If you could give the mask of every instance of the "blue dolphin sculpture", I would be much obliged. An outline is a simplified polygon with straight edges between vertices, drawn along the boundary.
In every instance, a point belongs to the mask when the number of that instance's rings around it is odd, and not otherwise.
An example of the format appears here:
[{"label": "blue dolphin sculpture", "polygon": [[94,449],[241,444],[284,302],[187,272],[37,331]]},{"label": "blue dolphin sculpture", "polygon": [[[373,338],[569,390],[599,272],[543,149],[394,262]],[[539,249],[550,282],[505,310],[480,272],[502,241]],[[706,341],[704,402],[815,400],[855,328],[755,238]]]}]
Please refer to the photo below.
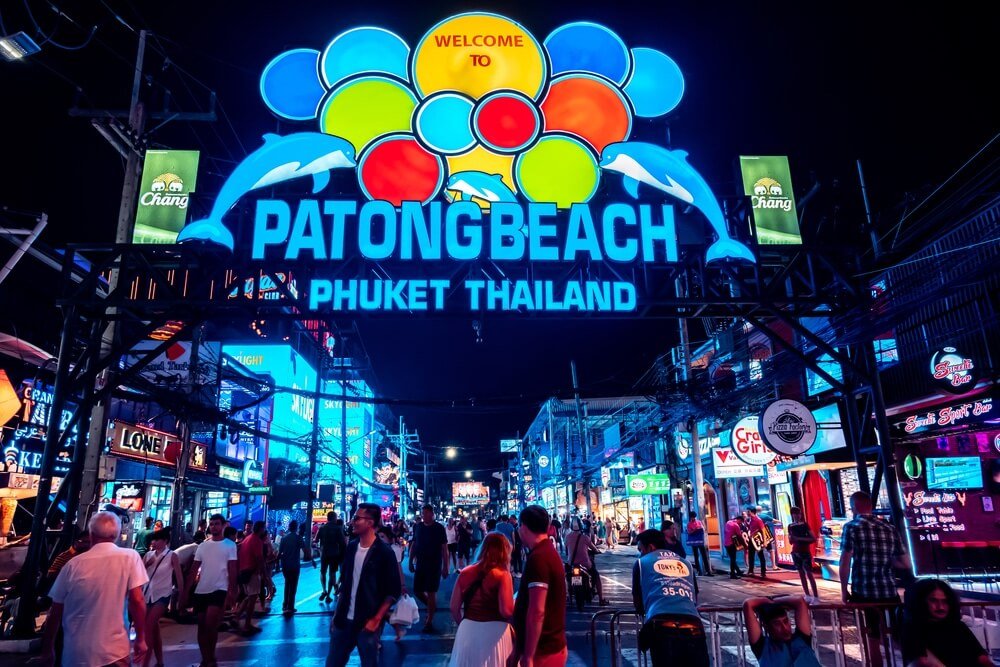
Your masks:
[{"label": "blue dolphin sculpture", "polygon": [[503,181],[499,174],[489,174],[479,171],[464,171],[453,174],[448,180],[445,190],[459,193],[455,199],[459,201],[476,198],[491,202],[517,202],[517,197]]},{"label": "blue dolphin sculpture", "polygon": [[222,222],[223,217],[247,192],[304,176],[313,176],[313,193],[318,193],[329,184],[330,170],[338,168],[352,168],[356,166],[355,151],[352,145],[342,138],[322,133],[304,132],[284,136],[264,134],[264,145],[246,157],[229,176],[216,198],[208,218],[189,223],[179,234],[177,242],[182,243],[195,241],[219,244],[232,251],[234,247],[233,235]]},{"label": "blue dolphin sculpture", "polygon": [[687,153],[682,150],[669,150],[654,144],[639,142],[619,142],[608,145],[602,153],[600,165],[603,169],[623,174],[623,186],[633,198],[637,198],[640,182],[653,187],[697,208],[706,217],[719,238],[706,251],[706,261],[711,262],[723,259],[741,259],[755,264],[755,257],[749,248],[742,243],[730,237],[723,214],[716,198],[700,174],[687,163]]}]

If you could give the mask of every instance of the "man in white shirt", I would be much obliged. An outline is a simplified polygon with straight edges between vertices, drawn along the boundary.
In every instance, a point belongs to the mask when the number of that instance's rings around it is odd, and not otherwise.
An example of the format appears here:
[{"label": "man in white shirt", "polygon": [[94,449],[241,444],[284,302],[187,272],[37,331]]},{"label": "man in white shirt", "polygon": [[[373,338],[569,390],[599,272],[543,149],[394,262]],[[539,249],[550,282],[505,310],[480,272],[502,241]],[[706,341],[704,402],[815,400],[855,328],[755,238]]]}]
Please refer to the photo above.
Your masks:
[{"label": "man in white shirt", "polygon": [[188,573],[185,588],[185,597],[181,601],[181,608],[186,608],[186,596],[200,571],[200,575],[193,597],[193,605],[198,618],[198,642],[203,665],[215,665],[216,659],[215,655],[219,626],[225,609],[232,607],[237,590],[237,577],[238,561],[236,544],[224,538],[226,520],[220,513],[210,516],[209,525],[210,538],[200,544],[195,553],[193,565]]},{"label": "man in white shirt", "polygon": [[121,533],[121,525],[117,516],[109,512],[98,512],[90,519],[89,528],[92,545],[90,549],[70,560],[60,572],[50,592],[53,603],[46,623],[42,644],[41,661],[43,665],[53,665],[55,660],[55,637],[61,624],[64,632],[63,664],[78,667],[100,667],[111,665],[126,667],[129,663],[129,635],[123,621],[122,610],[126,602],[136,635],[132,651],[135,664],[141,663],[146,652],[144,620],[146,613],[142,590],[148,579],[141,557],[135,550],[118,548],[115,544]]}]

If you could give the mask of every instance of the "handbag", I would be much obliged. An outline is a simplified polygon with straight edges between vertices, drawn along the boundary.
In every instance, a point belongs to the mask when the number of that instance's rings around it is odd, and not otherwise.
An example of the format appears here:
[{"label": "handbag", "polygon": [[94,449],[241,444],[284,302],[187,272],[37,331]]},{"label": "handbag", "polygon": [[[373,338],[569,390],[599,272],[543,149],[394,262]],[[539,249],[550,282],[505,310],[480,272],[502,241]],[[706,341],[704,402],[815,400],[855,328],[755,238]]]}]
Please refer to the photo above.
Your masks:
[{"label": "handbag", "polygon": [[394,626],[402,626],[409,627],[419,620],[419,611],[415,600],[410,595],[403,595],[398,601],[389,618],[389,623]]}]

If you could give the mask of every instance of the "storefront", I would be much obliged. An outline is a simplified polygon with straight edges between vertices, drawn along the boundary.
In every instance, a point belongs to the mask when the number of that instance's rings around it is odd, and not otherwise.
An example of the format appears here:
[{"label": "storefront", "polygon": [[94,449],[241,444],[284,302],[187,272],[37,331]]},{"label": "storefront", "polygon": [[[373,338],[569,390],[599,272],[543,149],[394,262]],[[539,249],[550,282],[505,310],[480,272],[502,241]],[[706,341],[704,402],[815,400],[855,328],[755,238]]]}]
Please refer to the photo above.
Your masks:
[{"label": "storefront", "polygon": [[1000,414],[995,405],[1000,398],[1000,391],[993,385],[982,392],[940,400],[919,402],[889,410],[902,505],[904,509],[906,533],[916,575],[952,576],[975,563],[997,563],[1000,558],[1000,532],[995,506],[1000,500]]}]

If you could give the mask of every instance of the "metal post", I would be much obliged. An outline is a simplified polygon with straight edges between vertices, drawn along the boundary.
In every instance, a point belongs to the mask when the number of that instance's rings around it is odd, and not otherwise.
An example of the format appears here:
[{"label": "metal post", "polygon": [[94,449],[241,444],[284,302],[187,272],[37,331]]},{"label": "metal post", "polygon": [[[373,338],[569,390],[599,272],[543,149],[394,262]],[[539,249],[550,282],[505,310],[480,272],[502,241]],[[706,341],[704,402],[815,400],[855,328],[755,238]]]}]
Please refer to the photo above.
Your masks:
[{"label": "metal post", "polygon": [[867,223],[866,226],[869,232],[872,243],[872,246],[876,260],[880,258],[881,254],[880,242],[873,221],[867,189],[860,159],[856,161],[859,178],[861,193],[864,205]]},{"label": "metal post", "polygon": [[905,534],[904,512],[900,502],[899,489],[889,425],[886,413],[886,407],[876,360],[873,348],[870,344],[862,344],[863,352],[871,377],[870,389],[872,398],[872,408],[875,416],[876,430],[880,445],[883,464],[883,473],[887,491],[893,524],[901,536]]},{"label": "metal post", "polygon": [[[571,359],[571,370],[573,385],[578,436],[581,444],[581,449],[584,449],[584,460],[577,470],[582,479],[585,475],[585,469],[587,462],[585,453],[586,447],[584,440],[583,421],[575,361]],[[584,481],[584,491],[586,496],[588,515],[590,507],[589,496],[589,485]],[[571,487],[571,492],[575,487],[575,483]],[[575,497],[572,503],[575,507]]]},{"label": "metal post", "polygon": [[[342,367],[341,430],[341,514],[346,516],[347,506],[346,500],[347,478],[347,468],[349,464],[348,453],[347,428],[347,366],[345,363]],[[347,361],[346,357],[343,361]]]},{"label": "metal post", "polygon": [[428,467],[427,452],[423,450],[423,472],[424,492],[425,496],[424,500],[424,504],[428,504],[430,501],[430,496],[428,472]]},{"label": "metal post", "polygon": [[33,229],[26,236],[12,255],[0,270],[0,284],[4,281],[16,265],[38,237],[47,224],[48,219],[47,214],[42,213]]},{"label": "metal post", "polygon": [[25,638],[35,635],[35,622],[38,580],[42,567],[46,563],[47,535],[45,520],[50,500],[51,484],[61,436],[60,429],[61,417],[67,398],[72,352],[76,330],[77,317],[73,306],[66,309],[60,343],[53,399],[50,409],[31,531],[31,536],[22,570],[25,574],[20,603],[14,629],[17,636]]},{"label": "metal post", "polygon": [[[694,510],[699,521],[704,517],[704,484],[701,460],[701,454],[697,419],[692,417],[690,425],[692,457],[692,468],[696,505]],[[680,331],[680,345],[682,352],[682,378],[686,385],[690,378],[691,356],[689,334],[686,319],[679,319]],[[680,293],[680,283],[678,279],[678,293]]]},{"label": "metal post", "polygon": [[407,490],[407,478],[406,466],[407,448],[404,419],[400,415],[399,422],[399,435],[398,440],[400,452],[400,481],[399,485],[400,493],[400,514],[404,519],[408,516],[409,502]]},{"label": "metal post", "polygon": [[523,447],[523,439],[518,439],[518,461],[516,465],[518,478],[518,498],[517,511],[520,512],[525,506],[524,481],[524,468],[521,462],[524,460]]},{"label": "metal post", "polygon": [[321,369],[323,361],[321,356],[317,367],[317,374],[313,396],[313,421],[309,454],[308,490],[306,516],[305,522],[307,526],[307,535],[312,536],[313,513],[315,496],[315,473],[319,444],[321,389]]},{"label": "metal post", "polygon": [[[109,396],[95,405],[92,412],[88,444],[80,487],[80,501],[77,523],[83,525],[86,521],[92,506],[98,499],[98,479],[100,458],[106,437],[108,408],[111,400]],[[134,229],[134,221],[143,157],[138,150],[129,150],[127,158],[115,240],[118,245],[130,243]],[[130,130],[135,137],[143,136],[145,122],[145,112],[140,98],[147,31],[140,30],[129,115]],[[101,357],[109,356],[116,334],[117,326],[115,322],[110,322],[104,332],[101,341]],[[99,389],[114,381],[114,373],[108,370],[100,375],[95,384],[95,389]],[[119,270],[112,269],[109,279],[109,293],[114,293],[118,286]]]},{"label": "metal post", "polygon": [[[191,454],[191,418],[185,414],[182,423],[182,446],[176,465],[176,470],[171,497],[170,525],[174,528],[171,531],[171,548],[177,548],[180,544],[183,525],[183,517],[187,472]],[[189,369],[189,385],[188,392],[189,396],[193,396],[198,385],[198,360],[200,352],[201,340],[206,326],[202,324],[195,329],[191,349],[191,359]]]}]

